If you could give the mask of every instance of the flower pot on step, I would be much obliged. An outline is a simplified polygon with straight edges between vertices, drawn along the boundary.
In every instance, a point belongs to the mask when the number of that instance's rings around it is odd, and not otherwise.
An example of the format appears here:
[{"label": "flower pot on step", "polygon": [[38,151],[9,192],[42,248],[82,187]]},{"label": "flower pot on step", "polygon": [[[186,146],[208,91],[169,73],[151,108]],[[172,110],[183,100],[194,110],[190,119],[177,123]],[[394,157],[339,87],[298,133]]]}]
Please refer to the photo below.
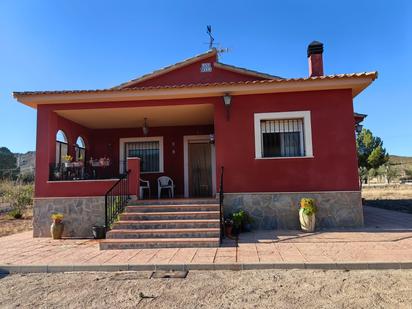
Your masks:
[{"label": "flower pot on step", "polygon": [[299,211],[299,218],[301,226],[301,229],[306,232],[314,232],[315,230],[315,224],[316,218],[314,213],[313,213],[310,215],[308,215],[304,213],[304,209],[301,208]]}]

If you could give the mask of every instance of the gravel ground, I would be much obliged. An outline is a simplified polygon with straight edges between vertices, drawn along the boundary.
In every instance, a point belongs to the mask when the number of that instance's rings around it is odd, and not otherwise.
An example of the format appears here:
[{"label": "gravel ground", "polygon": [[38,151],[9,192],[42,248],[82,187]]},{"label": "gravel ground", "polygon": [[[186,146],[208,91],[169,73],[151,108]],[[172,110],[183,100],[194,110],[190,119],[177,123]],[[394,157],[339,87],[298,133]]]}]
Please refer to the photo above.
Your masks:
[{"label": "gravel ground", "polygon": [[150,279],[151,272],[90,273],[28,274],[3,275],[0,280],[0,308],[164,308],[411,308],[412,298],[412,270],[370,270],[348,271],[294,270],[236,271],[190,271],[186,279]]}]

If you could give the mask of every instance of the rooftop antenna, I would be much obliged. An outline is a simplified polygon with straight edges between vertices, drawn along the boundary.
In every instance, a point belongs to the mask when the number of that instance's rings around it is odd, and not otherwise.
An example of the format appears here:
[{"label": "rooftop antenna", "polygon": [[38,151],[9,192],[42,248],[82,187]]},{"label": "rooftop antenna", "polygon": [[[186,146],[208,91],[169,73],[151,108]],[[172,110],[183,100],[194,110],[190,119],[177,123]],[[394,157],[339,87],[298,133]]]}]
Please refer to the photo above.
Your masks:
[{"label": "rooftop antenna", "polygon": [[211,25],[207,25],[207,32],[205,32],[209,35],[210,39],[209,44],[209,49],[212,49],[213,47],[214,38],[213,38],[212,34],[212,30]]}]

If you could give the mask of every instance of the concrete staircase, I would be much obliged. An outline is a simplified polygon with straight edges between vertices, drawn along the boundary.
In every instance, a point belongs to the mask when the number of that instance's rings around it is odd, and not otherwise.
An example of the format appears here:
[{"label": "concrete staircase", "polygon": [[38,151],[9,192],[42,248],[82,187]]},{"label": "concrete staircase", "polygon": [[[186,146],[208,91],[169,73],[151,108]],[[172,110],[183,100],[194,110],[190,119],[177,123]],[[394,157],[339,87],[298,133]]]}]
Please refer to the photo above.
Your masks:
[{"label": "concrete staircase", "polygon": [[106,239],[100,242],[100,250],[115,249],[159,248],[190,247],[215,247],[219,246],[220,225],[219,216],[219,202],[215,199],[174,199],[172,200],[137,200],[129,202],[124,212],[120,216],[120,220],[114,223],[111,230],[106,235]]}]

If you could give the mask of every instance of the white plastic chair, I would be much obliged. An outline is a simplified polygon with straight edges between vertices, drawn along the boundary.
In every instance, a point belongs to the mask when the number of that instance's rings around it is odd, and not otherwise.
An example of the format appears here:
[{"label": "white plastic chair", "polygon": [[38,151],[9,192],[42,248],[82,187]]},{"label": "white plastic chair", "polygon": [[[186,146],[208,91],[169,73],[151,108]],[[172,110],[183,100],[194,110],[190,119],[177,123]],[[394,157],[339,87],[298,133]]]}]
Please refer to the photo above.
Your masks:
[{"label": "white plastic chair", "polygon": [[161,194],[161,190],[163,189],[167,189],[169,193],[169,197],[174,198],[174,183],[172,179],[170,177],[166,176],[162,176],[157,179],[158,185],[158,197],[160,200]]},{"label": "white plastic chair", "polygon": [[139,179],[140,185],[140,196],[139,194],[140,199],[143,199],[144,197],[144,190],[148,190],[149,194],[149,199],[151,196],[150,182],[147,180]]}]

